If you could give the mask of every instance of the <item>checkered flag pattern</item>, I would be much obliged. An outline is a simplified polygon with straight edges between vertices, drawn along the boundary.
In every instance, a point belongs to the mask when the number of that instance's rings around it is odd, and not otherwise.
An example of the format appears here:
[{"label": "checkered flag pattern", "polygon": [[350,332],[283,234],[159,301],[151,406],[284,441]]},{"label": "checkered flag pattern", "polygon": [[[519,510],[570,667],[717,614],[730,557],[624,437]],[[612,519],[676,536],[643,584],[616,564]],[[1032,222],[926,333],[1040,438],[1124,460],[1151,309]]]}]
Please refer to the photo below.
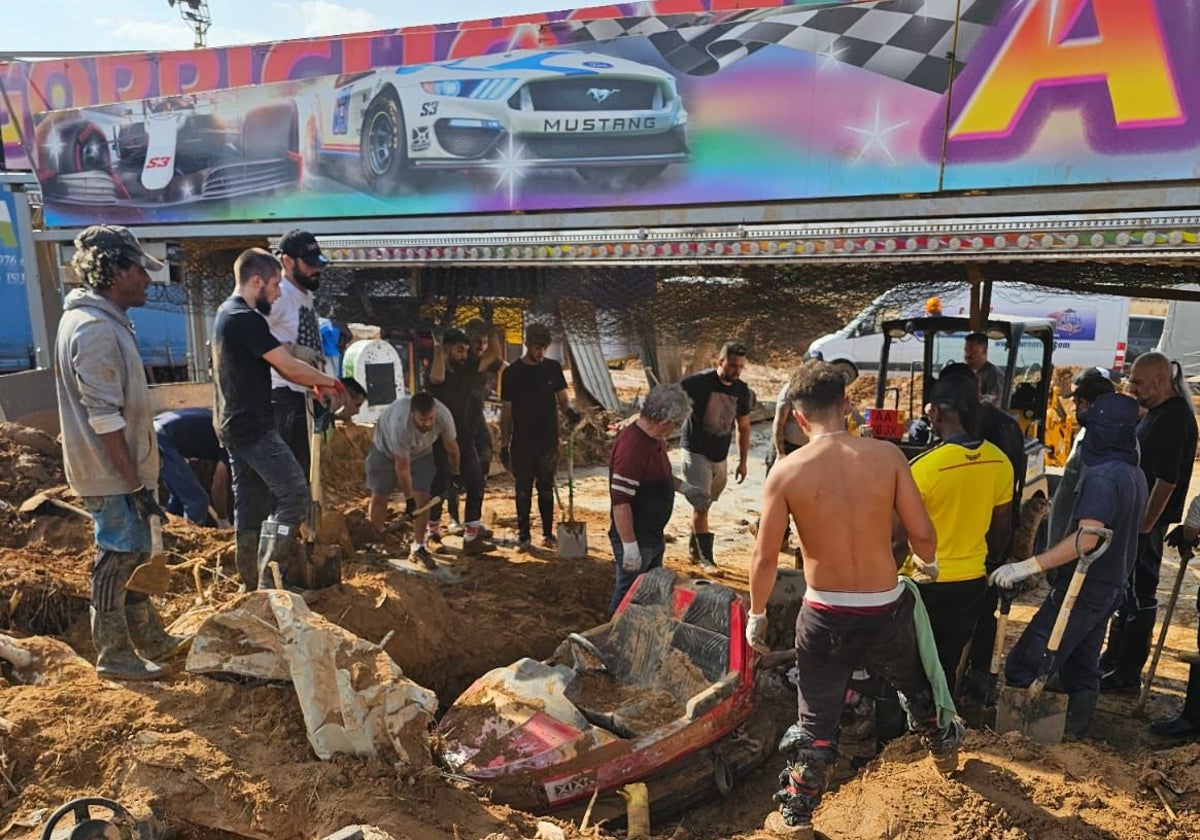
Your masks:
[{"label": "checkered flag pattern", "polygon": [[994,25],[1004,10],[1008,0],[883,0],[872,3],[857,3],[800,10],[760,9],[736,13],[715,24],[701,25],[701,16],[683,15],[583,21],[570,40],[577,43],[633,36],[645,36],[675,70],[690,75],[710,75],[771,44],[818,55],[829,61],[861,68],[935,93],[944,93],[982,36]]}]

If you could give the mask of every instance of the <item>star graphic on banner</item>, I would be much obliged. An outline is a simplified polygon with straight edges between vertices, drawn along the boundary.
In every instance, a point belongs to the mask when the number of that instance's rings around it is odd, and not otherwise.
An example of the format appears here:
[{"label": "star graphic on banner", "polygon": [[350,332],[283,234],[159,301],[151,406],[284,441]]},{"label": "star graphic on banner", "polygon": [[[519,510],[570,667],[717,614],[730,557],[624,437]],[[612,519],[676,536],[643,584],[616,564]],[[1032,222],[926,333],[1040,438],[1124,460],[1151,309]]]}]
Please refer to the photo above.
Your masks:
[{"label": "star graphic on banner", "polygon": [[829,43],[826,49],[817,53],[817,55],[820,59],[820,63],[818,67],[818,74],[824,73],[831,66],[836,68],[839,66],[841,57],[845,52],[845,48],[839,49],[835,49],[836,39],[831,36]]},{"label": "star graphic on banner", "polygon": [[51,166],[57,169],[66,145],[58,131],[54,130],[44,144],[44,147],[51,161]]},{"label": "star graphic on banner", "polygon": [[871,149],[876,148],[888,158],[894,165],[898,162],[888,144],[889,136],[910,123],[910,119],[884,126],[881,113],[881,104],[877,101],[875,105],[873,120],[869,127],[842,126],[847,130],[862,138],[862,145],[852,165],[857,165],[861,160]]},{"label": "star graphic on banner", "polygon": [[509,208],[513,208],[518,184],[530,167],[530,163],[524,156],[524,145],[518,145],[510,133],[506,147],[502,147],[496,159],[488,166],[497,172],[496,188],[507,187]]}]

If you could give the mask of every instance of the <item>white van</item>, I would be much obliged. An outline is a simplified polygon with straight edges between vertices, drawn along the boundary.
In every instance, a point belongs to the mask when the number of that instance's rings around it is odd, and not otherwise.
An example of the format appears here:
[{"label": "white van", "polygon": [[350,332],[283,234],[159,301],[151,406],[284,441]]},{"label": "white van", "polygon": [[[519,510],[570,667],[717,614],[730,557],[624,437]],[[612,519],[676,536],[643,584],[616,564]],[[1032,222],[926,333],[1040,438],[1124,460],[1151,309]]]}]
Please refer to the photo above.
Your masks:
[{"label": "white van", "polygon": [[[1200,302],[1175,300],[1170,302],[1156,350],[1181,363],[1185,376],[1190,379],[1200,375]],[[1192,292],[1200,291],[1200,286],[1193,284],[1176,286],[1175,288]]]},{"label": "white van", "polygon": [[[1023,284],[998,282],[993,284],[991,314],[1017,317],[1048,318],[1055,322],[1055,366],[1097,367],[1121,371],[1125,354],[1129,320],[1129,300],[1120,296],[1080,294]],[[809,346],[809,355],[818,353],[825,361],[853,366],[856,371],[877,369],[882,343],[880,323],[889,319],[921,316],[931,295],[930,290],[910,286],[895,288],[877,298],[845,326],[836,332],[819,338]],[[923,361],[924,343],[922,336],[913,335],[890,346],[889,368],[904,368]],[[941,315],[966,317],[970,311],[970,288],[962,285],[937,295],[941,303]]]}]

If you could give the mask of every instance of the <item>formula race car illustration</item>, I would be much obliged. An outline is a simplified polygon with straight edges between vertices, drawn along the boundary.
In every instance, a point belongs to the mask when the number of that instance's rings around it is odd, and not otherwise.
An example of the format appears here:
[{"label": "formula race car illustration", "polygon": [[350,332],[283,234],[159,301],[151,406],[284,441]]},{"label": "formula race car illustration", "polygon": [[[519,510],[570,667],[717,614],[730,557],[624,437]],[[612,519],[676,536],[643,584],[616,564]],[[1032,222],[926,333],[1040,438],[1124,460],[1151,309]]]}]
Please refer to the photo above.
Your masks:
[{"label": "formula race car illustration", "polygon": [[718,793],[728,793],[736,779],[762,764],[773,751],[782,726],[770,715],[756,715],[755,660],[744,638],[746,615],[742,598],[731,589],[702,580],[677,579],[672,571],[659,567],[640,576],[609,623],[568,637],[548,661],[525,659],[484,674],[456,700],[438,726],[440,759],[454,772],[488,785],[494,800],[525,809],[562,814],[600,794],[594,814],[598,821],[624,813],[624,806],[613,792],[630,781],[646,782],[654,816],[660,818]]},{"label": "formula race car illustration", "polygon": [[377,194],[392,194],[405,185],[419,189],[428,184],[431,171],[444,170],[555,168],[575,169],[590,185],[616,189],[648,182],[670,164],[687,161],[686,114],[673,76],[658,69],[619,58],[583,52],[525,50],[431,64],[388,68],[336,77],[330,89],[318,94],[305,128],[306,164],[316,170],[336,155],[357,157],[366,186]]},{"label": "formula race car illustration", "polygon": [[[283,100],[240,112],[234,99],[226,99],[221,110],[217,97],[178,96],[141,102],[53,113],[43,116],[36,133],[38,175],[46,200],[78,205],[148,207],[227,198],[296,186],[300,181],[302,161],[298,149],[298,122],[294,101]],[[223,110],[236,112],[227,117]]]}]

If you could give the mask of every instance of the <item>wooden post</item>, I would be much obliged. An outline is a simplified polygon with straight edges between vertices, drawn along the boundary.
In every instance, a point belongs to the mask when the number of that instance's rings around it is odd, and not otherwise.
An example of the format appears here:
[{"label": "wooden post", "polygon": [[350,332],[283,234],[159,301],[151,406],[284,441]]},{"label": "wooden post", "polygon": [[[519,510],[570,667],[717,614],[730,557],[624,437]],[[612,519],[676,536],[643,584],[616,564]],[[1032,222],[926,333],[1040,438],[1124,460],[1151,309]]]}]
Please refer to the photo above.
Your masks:
[{"label": "wooden post", "polygon": [[970,285],[970,330],[982,330],[990,314],[992,285],[990,281],[986,279],[977,263],[971,262],[966,265],[967,278]]}]

